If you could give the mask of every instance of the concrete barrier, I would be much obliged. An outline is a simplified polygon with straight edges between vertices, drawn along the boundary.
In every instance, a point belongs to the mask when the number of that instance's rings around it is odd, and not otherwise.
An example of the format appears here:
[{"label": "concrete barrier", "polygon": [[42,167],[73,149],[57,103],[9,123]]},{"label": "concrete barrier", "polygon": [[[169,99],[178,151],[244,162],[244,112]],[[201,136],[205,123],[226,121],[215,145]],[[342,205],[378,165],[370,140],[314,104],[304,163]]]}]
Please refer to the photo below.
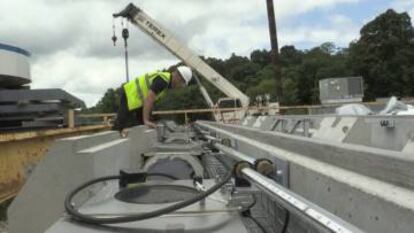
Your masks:
[{"label": "concrete barrier", "polygon": [[[144,153],[151,147],[147,140],[152,137],[136,137],[148,129],[144,126],[131,129],[129,138],[120,138],[119,133],[112,131],[99,133],[91,135],[80,136],[62,139],[55,142],[51,147],[45,158],[41,161],[32,174],[19,194],[12,203],[8,211],[10,233],[20,233],[24,232],[37,233],[42,233],[52,224],[60,218],[64,212],[64,207],[63,203],[66,195],[70,190],[88,180],[102,176],[118,174],[120,169],[132,167],[139,167],[143,164],[140,158],[140,154]],[[136,163],[131,163],[131,158],[135,158]],[[40,211],[47,208],[47,211],[42,212]]]}]

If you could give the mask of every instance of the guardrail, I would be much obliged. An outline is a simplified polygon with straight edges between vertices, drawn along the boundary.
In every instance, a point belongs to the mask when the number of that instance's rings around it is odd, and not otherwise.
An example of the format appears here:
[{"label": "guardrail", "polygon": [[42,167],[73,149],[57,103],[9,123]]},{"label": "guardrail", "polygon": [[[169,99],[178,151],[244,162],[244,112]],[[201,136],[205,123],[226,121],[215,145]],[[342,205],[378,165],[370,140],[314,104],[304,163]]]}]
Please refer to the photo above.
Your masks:
[{"label": "guardrail", "polygon": [[[282,115],[286,114],[290,111],[296,114],[299,112],[299,115],[306,115],[311,114],[313,110],[317,110],[330,109],[344,105],[342,104],[330,104],[328,105],[311,105],[289,106],[252,106],[245,108],[215,108],[195,109],[173,110],[167,110],[153,111],[151,115],[160,116],[165,116],[180,115],[184,117],[184,122],[189,124],[191,114],[215,114],[232,113],[240,111],[244,111],[248,114],[256,114],[272,112],[276,112]],[[109,126],[116,116],[116,113],[105,113],[103,114],[80,114],[75,116],[82,118],[102,118],[102,123]],[[386,105],[386,102],[365,102],[361,104],[372,107],[377,107]],[[409,104],[414,104],[414,98],[410,98],[408,99],[404,99],[403,102]],[[230,122],[239,121],[239,119],[235,117],[227,120]]]}]

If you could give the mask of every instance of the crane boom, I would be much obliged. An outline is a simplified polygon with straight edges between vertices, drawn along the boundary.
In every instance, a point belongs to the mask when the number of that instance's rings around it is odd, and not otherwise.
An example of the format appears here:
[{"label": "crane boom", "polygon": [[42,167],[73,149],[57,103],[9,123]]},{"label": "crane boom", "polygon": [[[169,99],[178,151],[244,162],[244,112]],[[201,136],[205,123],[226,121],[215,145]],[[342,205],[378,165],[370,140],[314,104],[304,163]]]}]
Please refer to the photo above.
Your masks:
[{"label": "crane boom", "polygon": [[124,17],[130,20],[135,25],[139,27],[143,31],[181,60],[188,66],[196,71],[213,85],[229,97],[240,100],[242,107],[248,107],[250,102],[249,97],[242,92],[211,67],[185,45],[175,38],[173,34],[163,27],[139,8],[134,5],[131,2],[121,13],[113,14],[114,17]]}]

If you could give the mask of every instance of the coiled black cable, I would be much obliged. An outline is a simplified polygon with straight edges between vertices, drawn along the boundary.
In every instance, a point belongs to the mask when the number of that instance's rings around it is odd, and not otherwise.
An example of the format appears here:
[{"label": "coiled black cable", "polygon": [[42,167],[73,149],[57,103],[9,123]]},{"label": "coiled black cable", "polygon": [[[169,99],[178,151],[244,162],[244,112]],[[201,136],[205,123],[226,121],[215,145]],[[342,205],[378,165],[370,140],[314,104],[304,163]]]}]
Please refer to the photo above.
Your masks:
[{"label": "coiled black cable", "polygon": [[100,218],[80,213],[72,204],[72,200],[79,192],[92,185],[98,183],[111,180],[117,180],[121,178],[121,176],[108,176],[94,179],[83,184],[73,190],[67,195],[64,203],[66,211],[74,220],[79,221],[85,223],[98,225],[111,224],[139,221],[156,217],[173,212],[182,208],[186,207],[204,199],[215,192],[228,182],[231,178],[233,173],[231,170],[221,181],[217,183],[208,190],[197,195],[187,200],[173,204],[164,208],[144,213],[139,213],[126,216],[115,217],[105,218]]}]

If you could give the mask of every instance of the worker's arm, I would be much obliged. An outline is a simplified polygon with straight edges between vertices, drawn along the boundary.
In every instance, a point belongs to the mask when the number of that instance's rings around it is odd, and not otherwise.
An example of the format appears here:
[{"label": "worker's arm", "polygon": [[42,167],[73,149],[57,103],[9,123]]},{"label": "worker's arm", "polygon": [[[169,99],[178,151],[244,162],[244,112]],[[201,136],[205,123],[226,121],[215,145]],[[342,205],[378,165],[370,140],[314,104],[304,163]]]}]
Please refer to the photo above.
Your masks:
[{"label": "worker's arm", "polygon": [[156,124],[150,121],[150,115],[152,111],[154,103],[156,98],[156,94],[151,90],[149,90],[148,95],[144,102],[143,109],[143,121],[145,125],[151,128],[156,128]]}]

